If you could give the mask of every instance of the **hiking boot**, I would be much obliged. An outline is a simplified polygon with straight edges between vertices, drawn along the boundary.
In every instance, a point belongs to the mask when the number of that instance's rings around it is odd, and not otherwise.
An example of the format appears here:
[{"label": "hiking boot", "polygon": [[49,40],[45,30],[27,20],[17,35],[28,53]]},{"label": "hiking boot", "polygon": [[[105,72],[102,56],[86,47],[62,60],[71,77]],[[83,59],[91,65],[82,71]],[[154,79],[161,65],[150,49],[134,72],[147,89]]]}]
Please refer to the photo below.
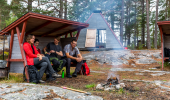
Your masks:
[{"label": "hiking boot", "polygon": [[45,81],[41,80],[39,80],[39,83],[45,83]]},{"label": "hiking boot", "polygon": [[77,73],[75,71],[72,75],[73,77],[77,77]]},{"label": "hiking boot", "polygon": [[60,77],[62,76],[56,73],[54,73],[53,72],[52,77],[58,78],[62,78]]},{"label": "hiking boot", "polygon": [[67,78],[71,78],[73,77],[69,74],[67,74],[66,76]]},{"label": "hiking boot", "polygon": [[49,78],[46,78],[46,81],[55,81],[57,79],[55,78],[51,78],[53,77]]}]

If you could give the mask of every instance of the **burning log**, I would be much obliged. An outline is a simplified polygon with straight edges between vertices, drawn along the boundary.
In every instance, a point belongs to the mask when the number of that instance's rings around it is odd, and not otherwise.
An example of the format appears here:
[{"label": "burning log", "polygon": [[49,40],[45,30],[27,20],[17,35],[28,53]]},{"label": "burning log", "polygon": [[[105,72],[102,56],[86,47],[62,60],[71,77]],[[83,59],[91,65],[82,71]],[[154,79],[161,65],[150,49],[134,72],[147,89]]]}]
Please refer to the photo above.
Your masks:
[{"label": "burning log", "polygon": [[112,77],[114,78],[110,78],[108,79],[106,84],[103,84],[103,86],[109,85],[112,86],[110,85],[115,85],[119,84],[118,79],[117,77]]},{"label": "burning log", "polygon": [[125,87],[124,83],[119,83],[118,78],[116,77],[110,77],[105,84],[98,84],[96,87],[96,89],[103,90],[107,90],[105,91],[109,90],[113,90],[123,88]]}]

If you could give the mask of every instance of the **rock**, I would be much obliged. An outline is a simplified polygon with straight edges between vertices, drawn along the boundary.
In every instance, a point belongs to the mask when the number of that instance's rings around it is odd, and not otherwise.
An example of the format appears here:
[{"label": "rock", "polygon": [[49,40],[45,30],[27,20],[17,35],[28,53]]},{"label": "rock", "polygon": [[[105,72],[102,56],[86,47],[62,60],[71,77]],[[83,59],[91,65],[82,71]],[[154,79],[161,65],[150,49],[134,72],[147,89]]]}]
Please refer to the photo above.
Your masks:
[{"label": "rock", "polygon": [[142,58],[144,59],[139,59],[138,58],[137,63],[142,64],[150,64],[158,62],[153,59]]},{"label": "rock", "polygon": [[120,83],[120,87],[122,88],[126,87],[124,83]]},{"label": "rock", "polygon": [[105,91],[115,90],[115,87],[108,87],[104,88],[104,92]]},{"label": "rock", "polygon": [[117,84],[116,87],[117,91],[118,90],[121,88],[120,84]]},{"label": "rock", "polygon": [[157,58],[161,58],[161,57],[160,53],[156,53],[151,56],[153,56]]},{"label": "rock", "polygon": [[63,99],[57,98],[52,99],[55,100],[61,100]]},{"label": "rock", "polygon": [[97,84],[96,89],[99,90],[104,90],[104,88],[101,84]]},{"label": "rock", "polygon": [[96,96],[87,96],[86,95],[85,100],[103,100],[103,98]]},{"label": "rock", "polygon": [[165,73],[158,73],[154,74],[150,74],[153,76],[159,76],[167,74]]},{"label": "rock", "polygon": [[154,85],[160,86],[162,83],[162,81],[157,80],[153,82],[156,84]]},{"label": "rock", "polygon": [[135,69],[125,68],[112,68],[109,70],[114,71],[137,71]]},{"label": "rock", "polygon": [[135,75],[144,75],[144,73],[135,73]]}]

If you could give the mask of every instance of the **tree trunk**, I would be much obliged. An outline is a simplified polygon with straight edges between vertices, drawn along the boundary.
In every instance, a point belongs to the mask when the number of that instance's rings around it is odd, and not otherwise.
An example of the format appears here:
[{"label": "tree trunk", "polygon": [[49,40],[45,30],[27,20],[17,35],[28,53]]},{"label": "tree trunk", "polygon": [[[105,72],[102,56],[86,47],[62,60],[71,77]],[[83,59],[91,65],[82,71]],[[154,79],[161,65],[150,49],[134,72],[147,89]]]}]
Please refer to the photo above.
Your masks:
[{"label": "tree trunk", "polygon": [[[127,46],[127,36],[128,32],[127,34],[128,30],[128,18],[127,16],[126,20],[125,24],[126,22],[125,29],[125,46]],[[126,12],[128,17],[128,7],[126,7]]]},{"label": "tree trunk", "polygon": [[134,37],[134,47],[136,50],[136,36],[137,24],[136,25],[137,21],[136,18],[137,14],[136,9],[136,1],[135,4],[135,25],[134,29],[135,27],[134,32],[135,30]]},{"label": "tree trunk", "polygon": [[157,0],[156,7],[156,13],[155,26],[155,33],[154,44],[154,48],[157,49],[157,26],[158,14],[158,6],[159,0]]},{"label": "tree trunk", "polygon": [[120,31],[120,41],[123,45],[123,27],[124,15],[124,0],[122,0],[122,5],[121,18]]},{"label": "tree trunk", "polygon": [[149,0],[146,0],[146,5],[147,17],[147,48],[150,49],[151,49],[150,37],[149,28]]},{"label": "tree trunk", "polygon": [[62,17],[63,15],[63,0],[60,0],[60,9],[59,14],[59,18],[64,18]]},{"label": "tree trunk", "polygon": [[139,33],[138,26],[138,22],[136,26],[137,36],[137,47],[139,47],[138,37]]},{"label": "tree trunk", "polygon": [[130,45],[130,35],[131,37],[130,28],[130,8],[129,6],[128,17],[128,44],[126,45]]},{"label": "tree trunk", "polygon": [[111,12],[111,27],[114,32],[114,23],[115,17],[114,16],[114,12]]},{"label": "tree trunk", "polygon": [[32,0],[28,0],[28,12],[31,12],[32,10]]},{"label": "tree trunk", "polygon": [[67,0],[65,0],[65,6],[64,19],[68,20],[67,19]]},{"label": "tree trunk", "polygon": [[142,29],[141,40],[143,47],[145,43],[145,24],[144,11],[144,0],[142,0],[142,26],[141,24],[142,28],[140,29]]}]

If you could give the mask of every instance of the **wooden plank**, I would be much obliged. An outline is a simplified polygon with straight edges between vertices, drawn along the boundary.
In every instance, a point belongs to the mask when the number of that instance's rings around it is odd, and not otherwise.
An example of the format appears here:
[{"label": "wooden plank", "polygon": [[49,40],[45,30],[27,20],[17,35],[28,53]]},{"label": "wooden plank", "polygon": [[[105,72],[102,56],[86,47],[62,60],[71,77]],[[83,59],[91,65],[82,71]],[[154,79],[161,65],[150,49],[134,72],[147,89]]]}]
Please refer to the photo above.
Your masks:
[{"label": "wooden plank", "polygon": [[81,29],[79,29],[76,36],[76,40],[78,40],[78,39]]},{"label": "wooden plank", "polygon": [[18,40],[20,40],[20,31],[18,27],[16,27],[17,37],[18,35]]},{"label": "wooden plank", "polygon": [[48,22],[41,24],[43,25],[38,26],[33,29],[28,31],[25,35],[27,35],[31,33],[44,27],[52,23],[52,21],[46,21]]},{"label": "wooden plank", "polygon": [[26,28],[27,23],[27,19],[23,24],[21,36],[20,40],[19,40],[22,45],[23,41],[23,40]]},{"label": "wooden plank", "polygon": [[65,38],[69,37],[68,36],[68,32],[66,35],[65,33]]},{"label": "wooden plank", "polygon": [[96,45],[96,31],[98,30],[94,29],[87,29],[86,38],[85,47],[95,47]]},{"label": "wooden plank", "polygon": [[61,30],[69,26],[71,26],[71,24],[67,24],[67,25],[62,26],[56,29],[54,29],[45,33],[42,35],[41,36],[43,37],[54,32]]},{"label": "wooden plank", "polygon": [[[8,59],[11,59],[12,52],[13,46],[14,33],[14,28],[13,30],[12,28],[11,33],[10,45],[10,49]],[[10,70],[10,62],[8,62],[7,67],[9,67]]]},{"label": "wooden plank", "polygon": [[77,29],[72,29],[74,30],[71,30],[61,34],[57,34],[56,37],[64,35],[71,32],[77,31]]},{"label": "wooden plank", "polygon": [[[24,21],[28,19],[30,16],[25,16],[27,17],[23,17],[20,21],[19,19],[13,23],[11,24],[9,24],[11,25],[6,28],[2,30],[5,32],[7,32],[11,30],[16,27]],[[3,32],[2,36],[4,34]]]},{"label": "wooden plank", "polygon": [[162,27],[160,25],[159,27],[161,35],[161,47],[162,51],[161,49],[162,53],[162,69],[163,71],[164,63],[164,54],[163,49],[164,51],[163,44],[163,34]]},{"label": "wooden plank", "polygon": [[72,31],[71,33],[70,31],[70,36],[73,37]]},{"label": "wooden plank", "polygon": [[24,62],[24,59],[10,59],[8,60],[7,58],[7,61],[14,62]]},{"label": "wooden plank", "polygon": [[43,16],[39,14],[32,13],[31,16],[32,17],[45,20],[53,21],[61,23],[69,24],[76,25],[84,27],[88,27],[89,25],[90,24],[78,22],[67,20],[57,18],[49,16]]}]

